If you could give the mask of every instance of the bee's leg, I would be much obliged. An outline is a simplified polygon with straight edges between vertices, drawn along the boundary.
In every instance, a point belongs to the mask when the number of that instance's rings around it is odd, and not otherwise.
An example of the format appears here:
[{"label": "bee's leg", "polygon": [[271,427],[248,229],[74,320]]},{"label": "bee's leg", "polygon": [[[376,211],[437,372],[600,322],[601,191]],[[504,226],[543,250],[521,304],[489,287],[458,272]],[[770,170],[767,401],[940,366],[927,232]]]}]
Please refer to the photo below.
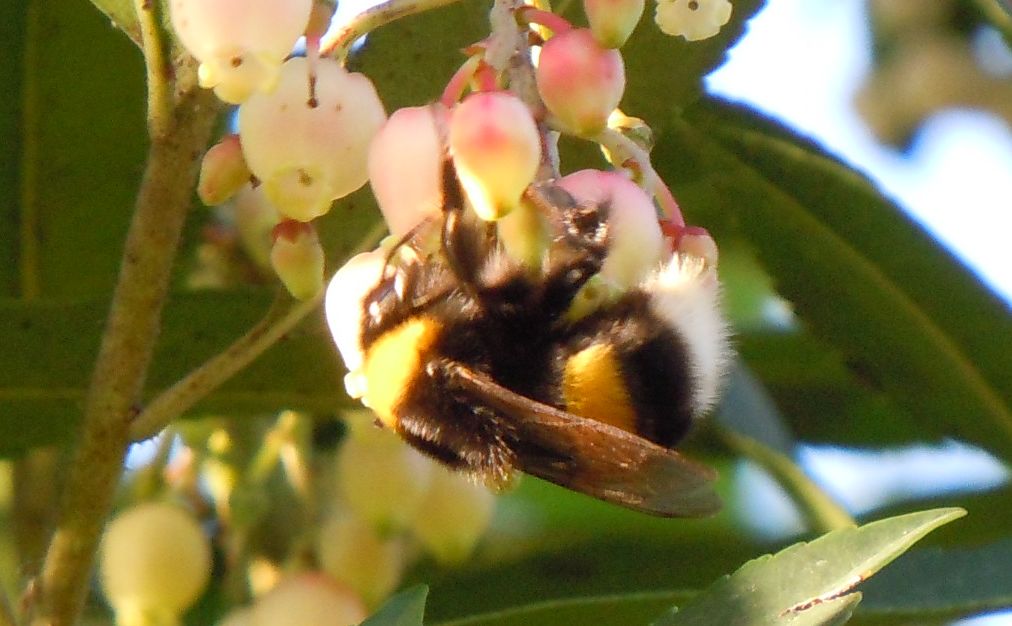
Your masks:
[{"label": "bee's leg", "polygon": [[580,203],[564,189],[553,183],[541,183],[530,186],[525,193],[525,198],[539,209],[556,227],[557,237],[573,249],[586,251],[603,259],[606,254],[609,236],[608,219],[611,204],[605,203],[599,205]]},{"label": "bee's leg", "polygon": [[405,402],[397,420],[397,431],[407,442],[420,451],[454,470],[466,472],[478,481],[494,488],[500,488],[508,484],[514,473],[515,455],[507,443],[502,422],[493,409],[470,393],[454,388],[444,376],[445,368],[435,362],[426,369],[432,382],[414,387],[410,400]]}]

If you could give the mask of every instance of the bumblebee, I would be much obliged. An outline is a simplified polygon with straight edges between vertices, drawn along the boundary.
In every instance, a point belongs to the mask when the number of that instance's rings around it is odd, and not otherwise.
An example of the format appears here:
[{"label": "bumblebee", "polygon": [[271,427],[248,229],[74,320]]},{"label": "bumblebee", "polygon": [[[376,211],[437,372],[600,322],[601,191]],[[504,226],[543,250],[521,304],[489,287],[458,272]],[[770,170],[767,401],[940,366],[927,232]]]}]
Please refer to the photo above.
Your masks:
[{"label": "bumblebee", "polygon": [[[581,205],[565,192],[549,184],[533,191],[551,238],[541,267],[532,268],[506,254],[493,226],[469,216],[450,165],[444,174],[445,205],[441,216],[425,221],[390,252],[373,253],[366,264],[352,262],[338,273],[327,294],[327,317],[349,370],[348,391],[373,410],[379,423],[425,454],[492,487],[505,487],[518,470],[606,501],[659,516],[698,516],[713,513],[720,505],[711,487],[716,474],[671,450],[716,397],[727,351],[727,333],[718,308],[719,288],[713,268],[700,258],[676,253],[638,285],[588,307],[586,301],[609,250],[608,205]],[[367,279],[359,302],[346,287],[355,271]]]}]

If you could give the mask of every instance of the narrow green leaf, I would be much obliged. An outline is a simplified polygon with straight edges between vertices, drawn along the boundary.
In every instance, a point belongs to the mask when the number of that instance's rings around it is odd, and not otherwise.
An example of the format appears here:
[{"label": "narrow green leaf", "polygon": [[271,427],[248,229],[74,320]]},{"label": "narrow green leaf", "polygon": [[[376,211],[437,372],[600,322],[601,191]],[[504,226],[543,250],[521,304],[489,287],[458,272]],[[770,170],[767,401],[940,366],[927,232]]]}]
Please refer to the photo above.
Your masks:
[{"label": "narrow green leaf", "polygon": [[1003,304],[915,224],[878,195],[865,179],[778,127],[720,103],[710,102],[674,120],[655,151],[656,162],[690,213],[690,218],[717,231],[745,234],[782,292],[814,331],[840,348],[865,385],[885,390],[923,422],[926,436],[956,436],[1012,456],[1012,415],[1007,404],[1012,384],[1012,353],[1003,347],[1012,343],[1012,316]]},{"label": "narrow green leaf", "polygon": [[748,562],[732,575],[719,580],[672,616],[660,620],[655,626],[683,626],[720,624],[724,626],[757,626],[790,623],[817,623],[805,621],[787,623],[787,619],[840,597],[871,576],[932,530],[966,514],[962,509],[949,508],[908,514],[871,523],[860,527],[831,532],[809,543],[796,544],[774,555],[768,555]]},{"label": "narrow green leaf", "polygon": [[793,626],[836,626],[841,625],[849,621],[862,598],[861,592],[855,592],[817,604],[804,610],[793,613],[781,623]]},{"label": "narrow green leaf", "polygon": [[861,610],[872,614],[957,617],[981,611],[1012,607],[1012,540],[1007,539],[990,545],[971,549],[929,548],[911,551],[863,587],[866,601]]},{"label": "narrow green leaf", "polygon": [[428,589],[426,585],[417,585],[397,593],[391,598],[374,614],[363,622],[360,626],[422,626]]},{"label": "narrow green leaf", "polygon": [[596,626],[630,626],[649,623],[652,619],[673,605],[690,598],[692,594],[687,592],[655,592],[612,596],[558,600],[517,607],[501,611],[444,622],[438,626],[555,626],[565,624],[592,624]]},{"label": "narrow green leaf", "polygon": [[[0,455],[12,454],[31,446],[65,439],[75,429],[108,306],[106,300],[67,304],[45,301],[30,303],[13,300],[0,301],[0,345],[4,345],[4,358],[0,363]],[[341,366],[320,314],[315,316],[193,409],[194,413],[213,411],[236,413],[262,412],[289,408],[330,413],[349,401],[343,391]],[[147,387],[148,397],[167,386],[229,344],[255,323],[268,308],[272,293],[252,290],[243,292],[175,294],[165,309],[163,328]]]}]

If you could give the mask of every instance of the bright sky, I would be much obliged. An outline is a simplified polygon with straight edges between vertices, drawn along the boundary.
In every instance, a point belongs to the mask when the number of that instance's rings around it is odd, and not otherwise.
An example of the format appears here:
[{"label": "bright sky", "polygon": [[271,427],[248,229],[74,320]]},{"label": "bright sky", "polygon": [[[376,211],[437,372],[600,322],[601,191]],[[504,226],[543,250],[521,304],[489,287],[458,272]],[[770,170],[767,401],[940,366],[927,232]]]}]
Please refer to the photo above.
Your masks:
[{"label": "bright sky", "polygon": [[1012,251],[1008,242],[1012,226],[1012,130],[1002,121],[988,114],[963,111],[945,112],[929,121],[909,157],[879,145],[851,105],[852,97],[870,68],[869,36],[862,0],[772,0],[750,23],[750,30],[734,50],[728,63],[708,78],[708,85],[714,92],[748,102],[822,141],[824,145],[862,170],[959,254],[1007,300],[1012,302]]}]

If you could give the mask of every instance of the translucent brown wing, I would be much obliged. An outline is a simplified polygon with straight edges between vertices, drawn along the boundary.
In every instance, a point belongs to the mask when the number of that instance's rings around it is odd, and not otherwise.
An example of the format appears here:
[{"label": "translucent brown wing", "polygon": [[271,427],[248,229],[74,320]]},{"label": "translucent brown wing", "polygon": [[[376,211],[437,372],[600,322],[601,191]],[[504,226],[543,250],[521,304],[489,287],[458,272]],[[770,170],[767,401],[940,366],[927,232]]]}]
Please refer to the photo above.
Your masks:
[{"label": "translucent brown wing", "polygon": [[562,411],[518,394],[500,385],[490,378],[459,363],[447,363],[444,369],[449,384],[472,395],[477,403],[489,406],[496,410],[515,432],[515,440],[509,443],[517,457],[517,465],[524,472],[597,498],[643,512],[666,517],[696,517],[710,515],[718,511],[722,503],[712,488],[717,474],[711,469],[688,460],[676,452],[612,426]]}]

